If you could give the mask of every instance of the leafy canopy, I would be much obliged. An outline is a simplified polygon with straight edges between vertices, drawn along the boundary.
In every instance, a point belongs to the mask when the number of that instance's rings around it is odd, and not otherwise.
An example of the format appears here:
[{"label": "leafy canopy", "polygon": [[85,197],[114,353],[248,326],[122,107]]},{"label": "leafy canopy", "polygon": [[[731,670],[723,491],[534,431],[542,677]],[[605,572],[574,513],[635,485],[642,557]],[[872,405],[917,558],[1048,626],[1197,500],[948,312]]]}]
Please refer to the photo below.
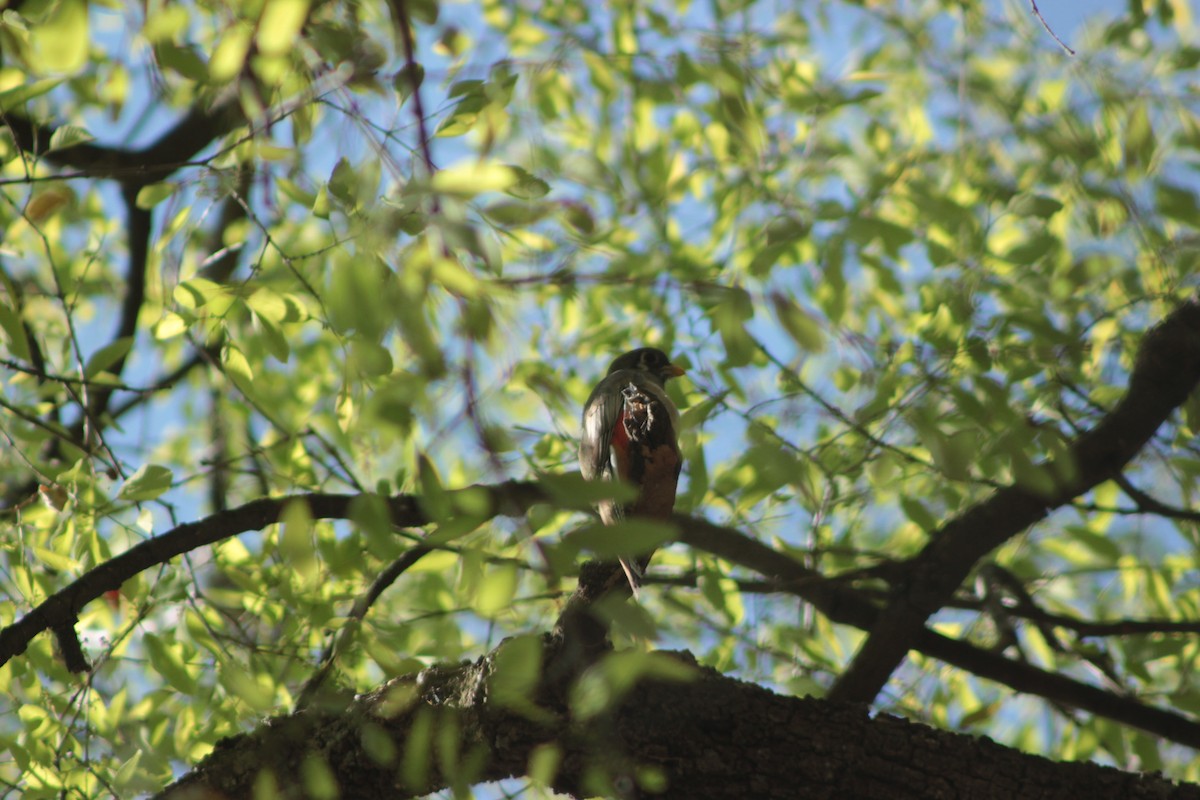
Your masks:
[{"label": "leafy canopy", "polygon": [[[677,508],[738,529],[815,569],[883,589],[869,569],[916,554],[942,524],[1008,483],[1051,490],[1063,478],[1041,465],[1115,406],[1144,332],[1195,289],[1197,206],[1194,22],[1187,2],[1134,0],[1063,34],[1078,54],[1066,56],[1022,3],[757,2],[313,3],[300,1],[104,4],[67,0],[15,6],[1,20],[0,355],[4,541],[0,622],[8,625],[71,580],[152,535],[260,497],[318,491],[418,495],[435,548],[381,595],[350,637],[355,600],[424,532],[392,530],[381,505],[363,499],[344,522],[318,521],[302,503],[288,506],[281,522],[150,569],[82,612],[77,628],[96,671],[81,684],[44,635],[0,670],[0,781],[43,797],[148,792],[263,715],[287,708],[335,639],[338,681],[357,690],[433,663],[476,657],[507,635],[547,630],[585,544],[605,554],[612,540],[569,538],[589,500],[572,473],[579,404],[615,354],[646,343],[669,349],[690,375],[670,390],[684,411],[686,470]],[[1069,620],[1197,620],[1197,533],[1196,502],[1200,405],[1192,401],[1162,429],[1120,482],[1107,481],[1003,546],[932,622],[939,632],[1188,714],[1200,713],[1194,633],[1086,637]],[[617,634],[627,648],[637,634],[693,650],[702,662],[792,694],[824,693],[849,662],[864,633],[790,601],[737,565],[679,544],[659,552],[651,572],[681,580],[651,589]],[[892,676],[878,707],[1065,759],[1092,759],[1200,780],[1193,754],[1152,734],[1037,699],[918,655]],[[468,485],[544,476],[558,499],[514,520],[496,519]],[[1039,627],[1008,616],[1023,595],[1047,616]],[[528,687],[514,670],[513,704]]]}]

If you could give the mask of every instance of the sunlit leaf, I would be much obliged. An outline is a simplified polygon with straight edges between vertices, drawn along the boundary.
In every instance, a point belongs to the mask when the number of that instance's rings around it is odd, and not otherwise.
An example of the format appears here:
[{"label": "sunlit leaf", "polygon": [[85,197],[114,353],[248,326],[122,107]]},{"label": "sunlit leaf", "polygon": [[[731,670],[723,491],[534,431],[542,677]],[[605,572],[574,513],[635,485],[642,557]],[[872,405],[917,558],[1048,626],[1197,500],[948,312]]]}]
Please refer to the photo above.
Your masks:
[{"label": "sunlit leaf", "polygon": [[260,50],[266,55],[281,55],[290,49],[306,18],[309,6],[309,0],[267,0],[260,18],[256,36],[256,41]]},{"label": "sunlit leaf", "polygon": [[173,472],[163,465],[147,464],[141,467],[126,480],[119,492],[119,496],[125,499],[133,501],[142,501],[152,499],[159,496],[171,487],[173,480]]},{"label": "sunlit leaf", "polygon": [[31,29],[31,43],[35,52],[39,69],[47,73],[75,73],[86,64],[89,45],[89,31],[87,3],[82,0],[61,0],[51,7],[50,13]]},{"label": "sunlit leaf", "polygon": [[487,192],[509,190],[520,185],[521,177],[513,168],[506,165],[490,163],[464,163],[440,171],[434,175],[431,185],[434,190],[468,197]]},{"label": "sunlit leaf", "polygon": [[171,196],[179,189],[178,185],[173,183],[158,183],[148,185],[139,190],[137,197],[137,207],[144,209],[151,209],[159,203]]}]

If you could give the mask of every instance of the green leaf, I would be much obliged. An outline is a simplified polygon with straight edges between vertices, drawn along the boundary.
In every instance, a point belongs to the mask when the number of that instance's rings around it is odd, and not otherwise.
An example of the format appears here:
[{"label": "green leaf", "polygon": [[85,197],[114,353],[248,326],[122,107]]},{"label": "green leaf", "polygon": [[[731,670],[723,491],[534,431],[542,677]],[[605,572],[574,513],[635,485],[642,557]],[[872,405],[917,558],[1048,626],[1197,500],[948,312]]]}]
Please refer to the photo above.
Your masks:
[{"label": "green leaf", "polygon": [[1064,532],[1074,541],[1084,546],[1104,565],[1116,565],[1123,554],[1121,547],[1106,534],[1094,532],[1084,527],[1076,525],[1063,526]]},{"label": "green leaf", "polygon": [[431,26],[437,23],[439,16],[439,4],[438,0],[412,0],[405,4],[413,20],[427,26]]},{"label": "green leaf", "polygon": [[287,363],[290,357],[291,352],[288,340],[278,326],[256,313],[255,317],[264,342],[270,355],[281,363]]},{"label": "green leaf", "polygon": [[264,8],[258,24],[256,40],[261,53],[270,56],[284,55],[291,50],[308,14],[310,0],[268,0]]},{"label": "green leaf", "polygon": [[128,354],[133,344],[133,337],[122,337],[102,347],[91,355],[85,364],[84,373],[85,378],[92,378],[101,372],[110,368]]},{"label": "green leaf", "polygon": [[269,713],[275,705],[275,691],[265,676],[255,675],[233,659],[229,659],[222,662],[217,672],[218,681],[231,695],[239,699],[255,712],[262,714]]},{"label": "green leaf", "polygon": [[511,609],[511,605],[516,592],[519,577],[515,564],[503,563],[488,569],[480,581],[476,595],[474,609],[483,617],[489,619],[494,618]]},{"label": "green leaf", "polygon": [[346,158],[342,157],[336,163],[330,175],[327,186],[330,193],[344,204],[353,207],[357,201],[357,193],[358,179],[353,167]]},{"label": "green leaf", "polygon": [[169,182],[164,182],[144,186],[139,190],[136,200],[137,207],[144,210],[149,210],[178,191],[180,185]]},{"label": "green leaf", "polygon": [[23,361],[29,361],[31,356],[23,324],[15,309],[3,302],[0,302],[0,327],[5,333],[8,349],[12,355]]},{"label": "green leaf", "polygon": [[544,219],[554,207],[544,203],[535,203],[511,201],[498,201],[489,204],[483,209],[483,213],[492,221],[504,226],[527,226]]},{"label": "green leaf", "polygon": [[777,293],[772,293],[771,298],[776,314],[785,330],[802,349],[814,353],[821,353],[824,349],[824,341],[820,325],[793,301]]},{"label": "green leaf", "polygon": [[900,248],[909,243],[915,238],[911,229],[889,221],[873,217],[858,216],[853,218],[847,228],[847,234],[851,240],[865,246],[873,241],[878,240],[882,243],[887,253],[893,257],[898,257]]},{"label": "green leaf", "polygon": [[1031,234],[1028,238],[1012,247],[1001,258],[1014,264],[1029,265],[1033,264],[1048,254],[1052,249],[1058,246],[1059,240],[1054,235],[1043,229],[1039,229]]},{"label": "green leaf", "polygon": [[113,775],[112,782],[114,787],[128,791],[137,785],[142,769],[141,762],[142,752],[138,749],[130,758],[125,761]]},{"label": "green leaf", "polygon": [[172,487],[173,475],[171,470],[163,465],[147,464],[140,468],[126,480],[119,492],[119,497],[132,501],[140,501],[149,500],[159,496]]},{"label": "green leaf", "polygon": [[436,191],[466,197],[471,197],[485,192],[513,190],[519,187],[521,178],[515,169],[509,166],[495,163],[479,163],[469,162],[459,164],[438,172],[432,177],[431,186]]},{"label": "green leaf", "polygon": [[433,463],[425,454],[419,454],[418,459],[418,482],[420,490],[419,502],[422,509],[431,520],[440,521],[448,519],[452,512],[452,504]]},{"label": "green leaf", "polygon": [[305,788],[305,795],[313,800],[336,800],[340,795],[338,782],[327,760],[320,751],[312,750],[301,760],[299,773],[301,778],[301,783]]},{"label": "green leaf", "polygon": [[929,512],[925,505],[915,498],[905,496],[900,498],[901,507],[907,517],[927,533],[932,532],[938,527],[938,522],[935,516]]},{"label": "green leaf", "polygon": [[393,88],[397,96],[397,103],[402,106],[412,94],[419,89],[425,79],[425,71],[423,66],[417,62],[403,67],[393,77]]},{"label": "green leaf", "polygon": [[51,13],[38,24],[31,29],[31,41],[38,69],[44,72],[74,74],[87,65],[89,50],[89,28],[87,3],[83,0],[60,0],[51,6]]},{"label": "green leaf", "polygon": [[774,244],[761,247],[755,253],[748,267],[748,272],[757,277],[763,277],[769,274],[771,269],[781,257],[792,248],[787,244]]},{"label": "green leaf", "polygon": [[1021,194],[1014,197],[1008,206],[1012,212],[1020,216],[1030,216],[1047,219],[1063,209],[1063,204],[1054,198],[1045,195],[1035,194]]},{"label": "green leaf", "polygon": [[1194,228],[1200,228],[1200,204],[1198,204],[1196,193],[1190,189],[1165,182],[1156,184],[1156,206],[1159,212],[1170,218],[1188,225]]},{"label": "green leaf", "polygon": [[721,299],[709,311],[725,347],[727,364],[732,367],[744,366],[749,364],[757,349],[756,343],[746,329],[746,322],[753,317],[753,303],[748,292],[739,288],[728,288],[714,294]]},{"label": "green leaf", "polygon": [[1123,141],[1125,164],[1127,168],[1142,172],[1151,164],[1156,147],[1156,139],[1146,103],[1140,101],[1135,103],[1127,119]]},{"label": "green leaf", "polygon": [[568,201],[561,204],[560,208],[564,218],[571,227],[578,233],[585,236],[589,236],[595,232],[596,228],[595,217],[587,206],[577,202]]},{"label": "green leaf", "polygon": [[792,244],[806,238],[811,228],[810,224],[799,218],[788,215],[773,218],[767,225],[765,232],[767,246]]},{"label": "green leaf", "polygon": [[212,52],[208,67],[208,78],[214,83],[224,83],[236,77],[245,65],[253,33],[248,26],[233,24],[223,31],[221,38]]},{"label": "green leaf", "polygon": [[634,556],[649,553],[675,539],[678,534],[678,528],[670,522],[659,520],[629,519],[614,525],[591,524],[570,533],[564,539],[570,546],[591,552],[602,559],[613,559],[623,556]]},{"label": "green leaf", "polygon": [[181,46],[169,41],[162,41],[154,45],[153,50],[158,64],[193,82],[200,83],[206,82],[209,77],[209,69],[197,48],[190,45]]},{"label": "green leaf", "polygon": [[221,353],[221,360],[223,371],[235,385],[241,393],[253,402],[257,402],[257,393],[254,386],[256,375],[245,355],[238,349],[230,344],[226,344]]},{"label": "green leaf", "polygon": [[46,78],[17,86],[0,92],[0,112],[6,112],[20,108],[29,100],[48,93],[63,82],[66,78]]},{"label": "green leaf", "polygon": [[25,215],[29,221],[36,225],[40,225],[61,210],[69,206],[75,199],[74,193],[68,186],[48,186],[37,191],[27,204],[25,210]]},{"label": "green leaf", "polygon": [[557,506],[585,510],[602,500],[610,499],[624,503],[634,501],[637,496],[636,488],[628,484],[616,481],[587,481],[577,472],[565,472],[557,474],[546,474],[539,477],[538,483],[554,501]]},{"label": "green leaf", "polygon": [[197,687],[196,679],[185,662],[183,645],[177,642],[172,642],[154,633],[146,633],[141,639],[155,673],[162,677],[171,686],[185,695],[192,695]]},{"label": "green leaf", "polygon": [[506,189],[507,193],[518,198],[528,200],[540,199],[550,192],[550,185],[545,181],[531,174],[523,168],[513,165],[506,165],[514,173],[516,180],[515,184]]},{"label": "green leaf", "polygon": [[80,565],[78,560],[46,548],[36,546],[32,548],[37,561],[57,572],[70,573],[78,570]]},{"label": "green leaf", "polygon": [[298,576],[302,583],[309,584],[317,578],[319,566],[313,540],[314,534],[312,514],[306,502],[300,500],[287,503],[279,518],[282,528],[279,539],[279,553],[291,572]]},{"label": "green leaf", "polygon": [[641,680],[648,679],[661,681],[684,682],[695,680],[698,676],[697,669],[679,659],[663,653],[646,653],[627,650],[607,654],[601,662],[584,673],[572,690],[570,700],[572,710],[580,719],[589,719],[613,707]]},{"label": "green leaf", "polygon": [[80,144],[93,141],[95,137],[90,134],[85,128],[76,125],[66,124],[58,127],[52,135],[49,144],[48,151],[62,150]]},{"label": "green leaf", "polygon": [[500,706],[532,719],[549,719],[549,713],[536,707],[535,698],[542,674],[544,646],[542,637],[533,635],[519,635],[506,640],[497,648],[491,671],[488,675],[488,696]]},{"label": "green leaf", "polygon": [[357,337],[351,341],[350,354],[350,365],[363,376],[376,377],[390,374],[393,370],[393,362],[391,353],[387,348],[376,342]]}]

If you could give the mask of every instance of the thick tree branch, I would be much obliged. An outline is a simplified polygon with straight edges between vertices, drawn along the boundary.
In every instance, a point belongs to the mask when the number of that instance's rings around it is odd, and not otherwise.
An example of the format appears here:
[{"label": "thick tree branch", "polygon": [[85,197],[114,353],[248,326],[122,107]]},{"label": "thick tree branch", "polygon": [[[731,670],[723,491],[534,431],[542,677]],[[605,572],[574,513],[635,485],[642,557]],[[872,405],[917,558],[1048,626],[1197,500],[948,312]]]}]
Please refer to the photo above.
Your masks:
[{"label": "thick tree branch", "polygon": [[161,800],[211,796],[250,798],[262,769],[269,770],[284,796],[301,795],[314,758],[327,770],[342,797],[374,798],[414,796],[527,774],[533,752],[551,743],[557,750],[560,765],[550,781],[551,789],[570,795],[644,796],[633,787],[637,768],[654,769],[666,783],[661,793],[645,792],[669,800],[824,797],[884,798],[953,797],[991,798],[1038,797],[1198,798],[1200,788],[1086,763],[1055,763],[966,735],[944,732],[885,715],[870,717],[862,706],[783,696],[697,666],[688,654],[650,654],[662,664],[673,663],[682,681],[644,680],[598,715],[580,716],[563,698],[562,687],[547,680],[560,653],[557,639],[525,640],[522,644],[541,649],[542,678],[528,694],[505,693],[504,654],[512,639],[475,663],[430,668],[414,676],[397,678],[336,708],[314,709],[270,720],[252,732],[225,740],[191,772],[156,796]]},{"label": "thick tree branch", "polygon": [[1143,337],[1125,398],[1092,429],[1075,439],[1066,458],[1042,463],[1040,471],[1056,484],[1048,493],[1022,485],[1007,486],[944,525],[919,554],[910,561],[906,579],[894,588],[888,603],[856,657],[831,691],[832,699],[871,702],[910,649],[915,646],[928,617],[946,604],[982,557],[1071,500],[1118,474],[1200,382],[1200,305],[1194,300],[1184,303]]},{"label": "thick tree branch", "polygon": [[[275,523],[288,502],[306,501],[315,519],[345,519],[351,516],[352,504],[364,495],[315,494],[259,500],[179,527],[143,543],[94,568],[0,633],[0,665],[24,651],[34,636],[46,630],[69,632],[83,606],[143,571],[196,548]],[[1200,723],[1184,715],[1145,704],[935,633],[923,627],[915,640],[914,649],[981,677],[1200,749]],[[739,531],[719,526],[698,518],[676,515],[673,520],[680,530],[679,541],[756,571],[772,580],[774,589],[804,598],[834,622],[869,631],[882,616],[873,596],[841,579],[830,579]],[[571,651],[572,666],[592,661],[603,648],[605,630],[585,613],[574,613],[594,602],[622,573],[612,564],[593,563],[579,580],[587,596],[569,601],[556,630],[579,652]],[[510,482],[470,488],[488,494],[491,515],[520,516],[534,503],[553,501],[536,482]],[[415,497],[403,495],[386,499],[393,523],[399,527],[419,527],[430,522]],[[368,608],[385,586],[427,549],[419,546],[382,574],[362,601]]]},{"label": "thick tree branch", "polygon": [[6,114],[5,122],[19,148],[57,165],[77,169],[96,179],[115,179],[143,185],[163,180],[218,138],[245,123],[238,98],[234,95],[209,107],[196,106],[151,145],[138,150],[110,147],[89,142],[62,149],[46,152],[54,131],[53,127],[36,124],[19,114]]}]

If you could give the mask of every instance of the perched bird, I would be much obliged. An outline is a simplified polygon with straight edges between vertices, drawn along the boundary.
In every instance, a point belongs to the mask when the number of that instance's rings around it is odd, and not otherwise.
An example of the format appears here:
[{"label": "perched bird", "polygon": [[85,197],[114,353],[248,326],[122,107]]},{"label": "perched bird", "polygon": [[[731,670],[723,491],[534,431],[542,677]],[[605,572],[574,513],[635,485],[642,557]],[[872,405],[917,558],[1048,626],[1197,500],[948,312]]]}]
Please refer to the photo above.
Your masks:
[{"label": "perched bird", "polygon": [[[613,361],[605,377],[593,390],[584,406],[579,457],[582,475],[587,480],[622,480],[634,486],[639,493],[633,502],[622,504],[612,500],[600,501],[598,509],[604,524],[615,524],[630,516],[666,519],[671,516],[682,461],[678,443],[679,413],[663,388],[667,380],[684,374],[685,370],[672,364],[666,354],[659,349],[646,347],[627,352]],[[620,563],[635,595],[645,565],[629,558],[619,558]]]}]

